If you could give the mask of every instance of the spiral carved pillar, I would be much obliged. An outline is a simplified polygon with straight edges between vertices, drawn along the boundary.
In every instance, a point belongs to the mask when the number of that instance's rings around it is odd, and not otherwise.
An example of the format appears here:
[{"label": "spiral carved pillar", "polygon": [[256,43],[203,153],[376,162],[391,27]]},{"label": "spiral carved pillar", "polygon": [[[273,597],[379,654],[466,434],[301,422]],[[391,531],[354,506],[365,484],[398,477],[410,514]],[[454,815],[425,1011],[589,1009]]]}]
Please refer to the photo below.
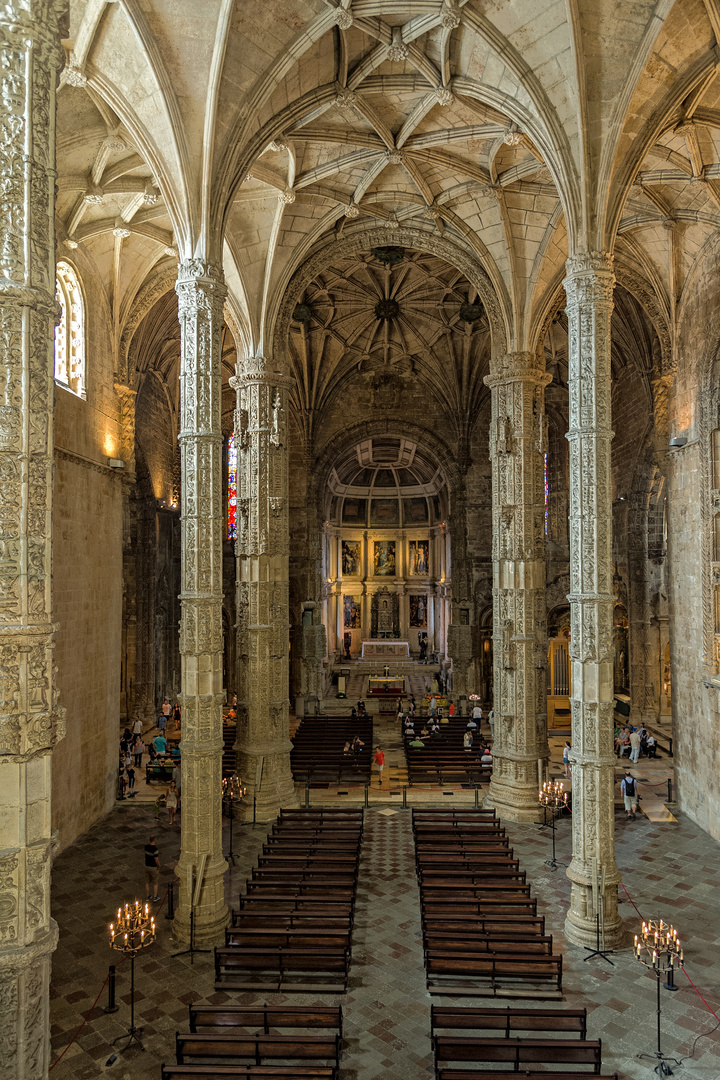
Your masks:
[{"label": "spiral carved pillar", "polygon": [[238,450],[237,561],[237,600],[238,694],[236,751],[238,771],[249,792],[242,813],[259,821],[273,820],[280,808],[298,804],[290,766],[289,711],[289,554],[287,400],[292,379],[274,369],[268,360],[258,357],[239,362],[237,375],[230,381],[237,394],[235,431]]},{"label": "spiral carved pillar", "polygon": [[180,858],[176,872],[180,881],[179,904],[172,929],[176,938],[184,943],[190,940],[190,908],[194,888],[204,861],[201,892],[194,913],[194,938],[198,945],[220,940],[229,914],[225,903],[223,876],[227,865],[222,852],[221,787],[223,739],[222,710],[223,637],[222,632],[222,536],[223,514],[221,405],[221,335],[225,289],[220,268],[191,259],[180,265],[176,287],[182,336],[180,381],[182,509],[181,591],[181,675],[183,804]]},{"label": "spiral carved pillar", "polygon": [[57,925],[50,915],[52,749],[64,735],[64,710],[58,707],[53,661],[54,633],[51,582],[54,357],[53,337],[58,308],[55,298],[55,239],[54,235],[56,84],[63,57],[60,45],[62,4],[45,0],[8,0],[0,6],[0,101],[2,196],[0,207],[0,595],[0,1075],[15,1080],[39,1080],[47,1075],[49,1060],[49,988],[51,955],[57,944]]},{"label": "spiral carved pillar", "polygon": [[544,441],[544,388],[552,377],[545,373],[542,359],[531,353],[514,353],[494,359],[486,384],[490,387],[492,412],[490,444],[493,479],[493,564],[495,731],[493,775],[485,804],[495,807],[499,816],[516,821],[533,821],[537,815],[539,783],[548,757],[545,670],[547,643],[545,599],[545,550],[543,464]]},{"label": "spiral carved pillar", "polygon": [[570,572],[571,640],[570,644],[572,733],[573,855],[567,873],[572,883],[571,900],[565,926],[568,939],[582,945],[594,943],[598,900],[603,882],[605,940],[608,948],[622,940],[622,924],[618,910],[616,888],[619,879],[614,850],[613,651],[613,582],[611,472],[611,321],[614,280],[611,255],[598,251],[570,257],[566,263],[567,275],[565,282],[569,335]]}]

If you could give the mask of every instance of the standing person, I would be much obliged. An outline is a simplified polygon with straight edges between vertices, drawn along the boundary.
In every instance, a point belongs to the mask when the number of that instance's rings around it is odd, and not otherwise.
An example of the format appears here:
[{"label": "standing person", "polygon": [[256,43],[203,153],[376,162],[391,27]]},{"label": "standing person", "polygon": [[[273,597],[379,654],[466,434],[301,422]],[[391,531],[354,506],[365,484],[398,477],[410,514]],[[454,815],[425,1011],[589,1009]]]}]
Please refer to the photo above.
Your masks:
[{"label": "standing person", "polygon": [[630,760],[635,763],[637,763],[639,757],[642,737],[640,729],[635,729],[630,734],[629,738],[631,750],[630,753]]},{"label": "standing person", "polygon": [[135,771],[132,767],[128,767],[126,771],[128,779],[128,790],[131,794],[134,790],[135,782]]},{"label": "standing person", "polygon": [[162,732],[157,735],[153,741],[154,748],[157,754],[162,756],[166,753],[167,743],[164,735]]},{"label": "standing person", "polygon": [[[175,703],[173,710],[173,722],[176,729],[179,729],[181,724],[181,710],[179,704]],[[235,708],[237,695],[234,695],[233,709]]]},{"label": "standing person", "polygon": [[172,781],[168,790],[166,798],[166,804],[169,814],[169,824],[172,828],[174,821],[178,805],[178,793],[174,781]]},{"label": "standing person", "polygon": [[145,751],[145,744],[140,736],[136,736],[134,744],[132,748],[132,752],[134,756],[134,762],[135,768],[141,768],[142,762],[142,756]]},{"label": "standing person", "polygon": [[374,758],[374,762],[377,768],[379,779],[379,784],[382,785],[382,777],[385,760],[385,755],[380,745],[377,745],[375,749]]},{"label": "standing person", "polygon": [[495,717],[494,706],[490,711],[488,715],[488,722],[490,729],[491,738],[494,740],[494,727]]},{"label": "standing person", "polygon": [[570,763],[569,761],[570,743],[566,740],[563,750],[563,762],[565,778],[570,776]]},{"label": "standing person", "polygon": [[138,715],[135,719],[132,730],[133,734],[138,736],[142,735],[143,727],[142,721]]},{"label": "standing person", "polygon": [[146,899],[150,899],[150,887],[153,886],[153,893],[152,900],[156,903],[159,899],[158,893],[159,871],[159,850],[155,843],[155,835],[150,835],[149,841],[144,850],[145,862],[145,877]]},{"label": "standing person", "polygon": [[466,730],[463,738],[463,742],[464,750],[469,752],[472,748],[473,740],[472,732],[470,730]]},{"label": "standing person", "polygon": [[456,708],[454,703],[451,698],[449,705],[449,707],[448,712],[450,717],[454,717],[454,716],[456,712]]},{"label": "standing person", "polygon": [[482,715],[482,709],[479,703],[476,703],[472,711],[472,718],[479,727],[481,723]]},{"label": "standing person", "polygon": [[637,779],[633,777],[629,769],[626,768],[624,777],[621,783],[621,792],[624,798],[624,802],[627,820],[636,820],[636,814],[638,798],[638,783]]}]

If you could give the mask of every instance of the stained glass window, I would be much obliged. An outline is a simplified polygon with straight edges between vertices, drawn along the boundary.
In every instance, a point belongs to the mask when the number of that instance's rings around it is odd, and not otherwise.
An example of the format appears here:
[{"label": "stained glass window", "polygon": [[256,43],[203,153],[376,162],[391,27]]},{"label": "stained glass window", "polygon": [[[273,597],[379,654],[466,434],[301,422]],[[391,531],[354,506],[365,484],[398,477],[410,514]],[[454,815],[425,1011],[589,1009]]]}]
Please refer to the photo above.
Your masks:
[{"label": "stained glass window", "polygon": [[55,332],[55,379],[78,396],[85,397],[85,348],[84,303],[78,278],[72,266],[64,261],[59,261],[56,268],[56,297],[61,310],[61,317]]},{"label": "stained glass window", "polygon": [[549,491],[548,468],[548,455],[546,452],[544,455],[544,523],[545,535],[549,536]]},{"label": "stained glass window", "polygon": [[227,539],[235,539],[237,534],[237,450],[235,436],[233,435],[228,438],[227,452],[228,487],[227,492],[228,511],[227,524]]}]

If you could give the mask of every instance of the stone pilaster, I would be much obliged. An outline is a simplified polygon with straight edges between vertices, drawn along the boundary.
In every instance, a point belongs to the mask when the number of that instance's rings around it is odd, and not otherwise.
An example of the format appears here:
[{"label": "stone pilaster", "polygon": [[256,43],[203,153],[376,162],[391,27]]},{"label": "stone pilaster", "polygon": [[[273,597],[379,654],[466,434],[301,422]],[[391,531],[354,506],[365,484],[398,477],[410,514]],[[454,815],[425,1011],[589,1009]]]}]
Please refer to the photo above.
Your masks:
[{"label": "stone pilaster", "polygon": [[55,298],[55,90],[63,56],[59,41],[63,5],[49,0],[8,0],[0,6],[0,101],[2,196],[0,203],[0,1015],[0,1075],[18,1080],[39,1080],[47,1075],[49,1060],[49,998],[50,958],[57,941],[57,925],[50,916],[51,826],[51,758],[53,746],[64,735],[64,711],[58,707],[53,662],[54,632],[51,604],[54,330],[58,310]]},{"label": "stone pilaster", "polygon": [[611,256],[598,251],[568,258],[565,284],[569,329],[570,572],[571,638],[570,646],[572,731],[573,855],[567,873],[572,883],[571,903],[566,922],[567,938],[578,944],[591,944],[595,939],[596,894],[592,883],[604,881],[604,918],[606,946],[611,947],[622,940],[622,925],[618,910],[616,888],[619,879],[614,848],[613,656],[613,605],[611,466],[611,320],[614,280]]},{"label": "stone pilaster", "polygon": [[248,791],[244,813],[259,821],[273,820],[281,806],[295,805],[297,800],[291,772],[288,706],[289,560],[287,402],[291,379],[273,368],[269,360],[260,357],[245,359],[231,383],[237,392],[236,433],[238,452],[237,610],[238,616],[238,698],[236,747],[239,772]]},{"label": "stone pilaster", "polygon": [[189,941],[191,889],[206,856],[202,888],[195,911],[195,939],[198,944],[220,940],[228,915],[224,897],[221,808],[223,639],[222,632],[222,542],[223,516],[220,339],[225,291],[221,268],[194,259],[180,264],[176,287],[182,336],[180,386],[180,434],[182,490],[181,613],[182,794],[183,804],[180,860],[176,872],[180,880],[179,905],[172,928],[178,941]]},{"label": "stone pilaster", "polygon": [[494,359],[486,383],[491,389],[492,416],[490,438],[493,490],[493,604],[495,737],[493,774],[486,803],[495,807],[500,817],[517,821],[532,821],[537,817],[539,786],[548,756],[545,671],[547,644],[545,593],[545,557],[543,455],[545,446],[544,391],[552,376],[545,373],[543,359],[532,353],[514,353]]}]

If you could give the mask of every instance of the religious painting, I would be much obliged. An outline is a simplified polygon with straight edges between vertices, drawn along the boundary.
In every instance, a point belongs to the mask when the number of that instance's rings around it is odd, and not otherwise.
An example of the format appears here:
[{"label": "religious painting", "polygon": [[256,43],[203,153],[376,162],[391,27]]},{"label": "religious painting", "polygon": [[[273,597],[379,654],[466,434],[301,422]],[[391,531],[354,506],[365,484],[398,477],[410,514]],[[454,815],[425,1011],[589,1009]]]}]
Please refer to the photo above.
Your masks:
[{"label": "religious painting", "polygon": [[365,524],[366,520],[366,500],[354,498],[345,498],[343,505],[342,518],[344,524]]},{"label": "religious painting", "polygon": [[361,629],[361,598],[349,595],[343,595],[344,613],[344,629]]},{"label": "religious painting", "polygon": [[396,576],[396,545],[395,541],[374,541],[374,574],[377,576]]},{"label": "religious painting", "polygon": [[423,595],[409,595],[409,603],[410,625],[412,627],[423,628],[427,626],[427,598]]},{"label": "religious painting", "polygon": [[381,499],[373,498],[371,506],[371,524],[375,526],[391,526],[399,524],[399,516],[398,503],[397,499]]},{"label": "religious painting", "polygon": [[428,508],[426,498],[405,498],[403,501],[403,511],[405,524],[414,524],[421,525],[428,521]]},{"label": "religious painting", "polygon": [[417,540],[409,542],[408,570],[409,576],[426,576],[429,572],[429,540]]},{"label": "religious painting", "polygon": [[361,541],[350,541],[342,540],[342,572],[343,576],[359,576],[361,572]]}]

